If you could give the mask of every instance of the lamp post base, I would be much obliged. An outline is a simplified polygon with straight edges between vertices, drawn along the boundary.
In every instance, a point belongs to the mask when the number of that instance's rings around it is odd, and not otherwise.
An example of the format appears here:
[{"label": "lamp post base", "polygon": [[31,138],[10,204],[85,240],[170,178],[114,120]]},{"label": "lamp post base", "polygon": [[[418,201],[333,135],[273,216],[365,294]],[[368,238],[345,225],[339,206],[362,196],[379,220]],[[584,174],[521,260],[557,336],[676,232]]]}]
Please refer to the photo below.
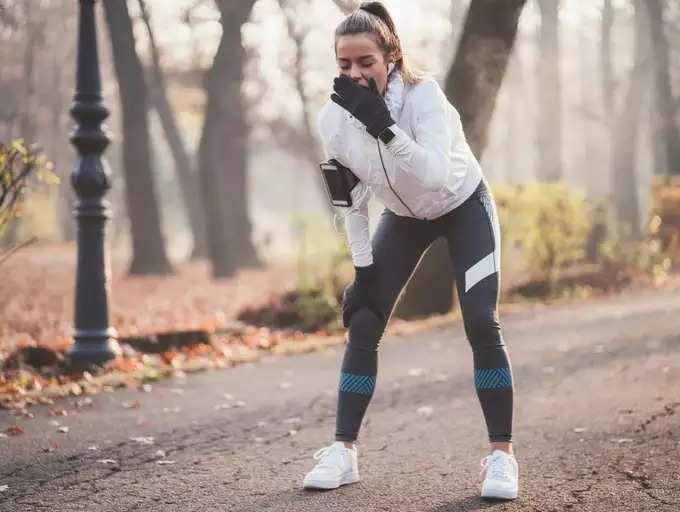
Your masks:
[{"label": "lamp post base", "polygon": [[92,364],[100,365],[121,355],[122,351],[116,339],[117,333],[114,328],[110,327],[106,329],[94,329],[90,330],[74,329],[73,334],[74,342],[67,351],[67,355],[71,366],[75,368]]}]

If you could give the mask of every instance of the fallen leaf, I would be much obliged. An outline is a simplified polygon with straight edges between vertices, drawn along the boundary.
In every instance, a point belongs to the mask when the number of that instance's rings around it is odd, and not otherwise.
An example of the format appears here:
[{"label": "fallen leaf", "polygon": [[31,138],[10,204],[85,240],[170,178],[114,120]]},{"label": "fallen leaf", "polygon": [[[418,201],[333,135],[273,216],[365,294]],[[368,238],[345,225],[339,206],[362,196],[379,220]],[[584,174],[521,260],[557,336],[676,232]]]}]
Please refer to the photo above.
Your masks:
[{"label": "fallen leaf", "polygon": [[42,451],[47,453],[54,452],[58,446],[56,443],[44,448],[43,446]]},{"label": "fallen leaf", "polygon": [[269,423],[266,421],[260,421],[257,423],[257,427],[261,428],[267,425]]},{"label": "fallen leaf", "polygon": [[296,435],[298,432],[298,431],[293,429],[289,431],[289,435],[292,436]]},{"label": "fallen leaf", "polygon": [[31,413],[25,408],[21,409],[13,410],[9,413],[13,416],[21,416],[29,418],[34,418],[34,415]]},{"label": "fallen leaf", "polygon": [[580,433],[585,432],[589,430],[588,427],[577,427],[573,429],[573,432],[578,433]]},{"label": "fallen leaf", "polygon": [[58,416],[56,415],[64,416],[68,416],[68,412],[65,409],[61,408],[57,408],[59,409],[55,409],[50,412],[50,416]]},{"label": "fallen leaf", "polygon": [[9,487],[8,485],[0,485],[0,492],[2,492],[6,491]]},{"label": "fallen leaf", "polygon": [[0,433],[0,438],[7,438],[8,436],[8,435],[4,433]]},{"label": "fallen leaf", "polygon": [[227,409],[231,408],[231,405],[227,403],[222,403],[224,404],[218,404],[214,406],[214,409],[217,410]]},{"label": "fallen leaf", "polygon": [[122,402],[122,404],[121,404],[123,408],[139,408],[141,405],[142,404],[138,401],[131,401],[129,402]]},{"label": "fallen leaf", "polygon": [[65,426],[60,426],[58,429],[59,432],[64,433],[68,433],[69,431],[69,427]]},{"label": "fallen leaf", "polygon": [[298,422],[302,421],[300,417],[291,417],[293,418],[289,418],[282,420],[283,425],[284,424],[289,424]]},{"label": "fallen leaf", "polygon": [[153,392],[152,391],[152,385],[150,384],[145,384],[142,386],[142,390],[147,393]]},{"label": "fallen leaf", "polygon": [[92,398],[88,397],[86,397],[76,402],[77,407],[82,407],[93,406],[93,402]]},{"label": "fallen leaf", "polygon": [[47,423],[51,426],[58,427],[60,424],[60,422],[56,420],[51,420]]},{"label": "fallen leaf", "polygon": [[231,394],[227,393],[224,393],[223,396],[226,400],[233,400],[234,398]]},{"label": "fallen leaf", "polygon": [[165,407],[167,408],[163,408],[163,412],[166,413],[176,413],[180,412],[181,409],[179,407],[169,408]]},{"label": "fallen leaf", "polygon": [[18,435],[20,435],[24,433],[23,429],[17,425],[14,425],[9,427],[6,431],[6,433],[13,436]]},{"label": "fallen leaf", "polygon": [[129,439],[138,443],[139,444],[149,445],[154,444],[154,438],[153,436],[149,436],[145,437],[141,436],[142,437],[130,437]]},{"label": "fallen leaf", "polygon": [[408,375],[414,377],[420,376],[424,374],[426,372],[421,368],[412,368],[408,370]]},{"label": "fallen leaf", "polygon": [[141,426],[145,426],[150,424],[150,421],[146,418],[140,418],[137,423],[137,425]]},{"label": "fallen leaf", "polygon": [[110,464],[117,464],[117,461],[113,459],[100,459],[96,461],[107,465]]},{"label": "fallen leaf", "polygon": [[97,445],[91,445],[86,448],[90,451],[97,451],[99,449]]},{"label": "fallen leaf", "polygon": [[428,417],[432,415],[434,410],[432,406],[423,406],[419,408],[418,407],[417,412],[424,415]]},{"label": "fallen leaf", "polygon": [[176,461],[168,460],[159,460],[155,462],[160,465],[165,465],[174,464],[175,462]]},{"label": "fallen leaf", "polygon": [[156,451],[154,455],[155,457],[159,457],[163,458],[165,457],[165,453],[164,451],[159,449],[159,450]]}]

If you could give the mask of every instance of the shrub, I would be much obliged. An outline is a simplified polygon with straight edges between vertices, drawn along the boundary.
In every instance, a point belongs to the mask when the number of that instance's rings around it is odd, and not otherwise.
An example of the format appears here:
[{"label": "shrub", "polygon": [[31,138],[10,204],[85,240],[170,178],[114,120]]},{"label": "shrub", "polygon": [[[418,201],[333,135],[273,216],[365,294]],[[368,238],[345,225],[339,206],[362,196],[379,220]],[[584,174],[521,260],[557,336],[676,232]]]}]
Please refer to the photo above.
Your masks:
[{"label": "shrub", "polygon": [[51,172],[51,165],[36,147],[25,147],[22,139],[13,141],[9,147],[0,141],[0,236],[14,218],[21,214],[26,186],[29,179],[34,175],[37,180],[47,183],[59,183],[59,178]]},{"label": "shrub", "polygon": [[591,218],[592,209],[583,191],[569,187],[563,182],[557,183],[538,183],[510,186],[496,186],[493,190],[498,209],[501,226],[502,266],[513,274],[521,274],[526,281],[543,281],[549,284],[554,283],[562,270],[585,259],[587,245],[593,224]]}]

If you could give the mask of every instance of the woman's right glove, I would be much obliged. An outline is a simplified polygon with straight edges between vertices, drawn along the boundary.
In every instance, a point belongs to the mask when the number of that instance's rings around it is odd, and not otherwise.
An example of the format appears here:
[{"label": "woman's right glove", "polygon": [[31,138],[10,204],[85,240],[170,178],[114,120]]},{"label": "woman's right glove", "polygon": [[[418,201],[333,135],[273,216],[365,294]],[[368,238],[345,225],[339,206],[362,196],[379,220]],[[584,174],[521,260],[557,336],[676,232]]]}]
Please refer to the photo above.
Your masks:
[{"label": "woman's right glove", "polygon": [[343,324],[345,328],[349,327],[351,317],[358,311],[363,308],[367,308],[383,321],[386,321],[386,315],[382,312],[378,295],[377,278],[377,274],[375,263],[365,267],[355,267],[355,277],[354,282],[347,286],[344,292],[342,309],[343,313]]}]

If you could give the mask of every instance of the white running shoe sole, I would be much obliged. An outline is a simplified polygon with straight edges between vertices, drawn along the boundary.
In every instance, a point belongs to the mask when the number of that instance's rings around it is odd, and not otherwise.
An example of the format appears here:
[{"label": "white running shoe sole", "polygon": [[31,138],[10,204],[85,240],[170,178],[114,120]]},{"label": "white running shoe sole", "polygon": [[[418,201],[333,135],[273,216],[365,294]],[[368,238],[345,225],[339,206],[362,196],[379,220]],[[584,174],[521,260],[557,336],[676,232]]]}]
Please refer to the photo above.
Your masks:
[{"label": "white running shoe sole", "polygon": [[305,479],[303,486],[306,489],[335,489],[343,485],[354,483],[359,481],[359,474],[354,472],[344,474],[339,481]]},{"label": "white running shoe sole", "polygon": [[490,489],[486,489],[482,488],[481,497],[491,499],[502,499],[509,500],[516,499],[518,495],[518,489],[508,489],[502,488]]}]

